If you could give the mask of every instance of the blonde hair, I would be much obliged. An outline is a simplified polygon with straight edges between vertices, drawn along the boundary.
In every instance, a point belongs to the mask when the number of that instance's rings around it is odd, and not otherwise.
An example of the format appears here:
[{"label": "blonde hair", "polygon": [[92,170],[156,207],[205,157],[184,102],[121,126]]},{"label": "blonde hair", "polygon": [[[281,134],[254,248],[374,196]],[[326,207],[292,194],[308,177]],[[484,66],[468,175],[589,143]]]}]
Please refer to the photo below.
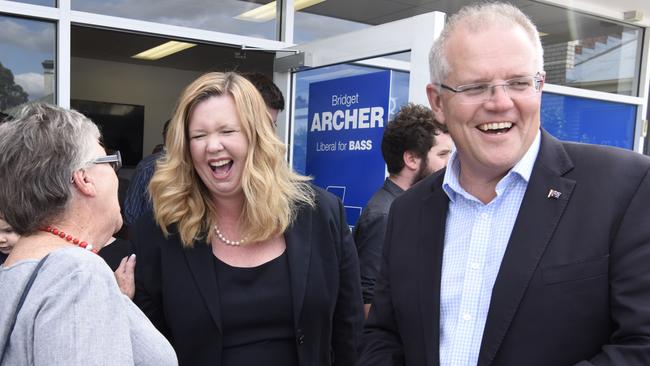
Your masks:
[{"label": "blonde hair", "polygon": [[245,201],[240,220],[241,233],[248,243],[265,240],[284,232],[294,219],[298,208],[302,205],[314,206],[314,192],[308,182],[310,178],[294,173],[289,167],[285,159],[286,147],[276,136],[272,128],[272,122],[261,95],[250,82],[240,75],[230,72],[225,73],[212,72],[203,75],[186,87],[180,96],[176,110],[171,120],[166,140],[167,153],[159,161],[149,186],[149,191],[152,199],[155,219],[165,235],[169,235],[169,226],[175,224],[183,246],[192,248],[194,240],[206,238],[210,242],[215,234],[210,229],[214,224],[217,211],[208,190],[194,169],[189,149],[188,126],[194,107],[213,96],[228,95],[233,98],[241,124],[241,128],[249,143],[241,183]]}]

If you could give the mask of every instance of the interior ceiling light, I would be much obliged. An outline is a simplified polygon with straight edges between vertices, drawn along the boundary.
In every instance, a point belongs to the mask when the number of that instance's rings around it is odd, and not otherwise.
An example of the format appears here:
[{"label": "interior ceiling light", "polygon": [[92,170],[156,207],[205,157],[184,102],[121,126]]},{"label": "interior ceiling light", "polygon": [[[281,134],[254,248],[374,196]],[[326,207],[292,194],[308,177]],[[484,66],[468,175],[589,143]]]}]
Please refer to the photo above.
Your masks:
[{"label": "interior ceiling light", "polygon": [[156,60],[192,47],[196,46],[196,44],[176,41],[170,41],[165,43],[132,56],[131,58],[146,60]]},{"label": "interior ceiling light", "polygon": [[[265,22],[270,20],[276,17],[276,0],[266,4],[245,12],[235,17],[235,19],[255,22]],[[316,4],[326,1],[327,0],[294,0],[294,10],[298,11]]]}]

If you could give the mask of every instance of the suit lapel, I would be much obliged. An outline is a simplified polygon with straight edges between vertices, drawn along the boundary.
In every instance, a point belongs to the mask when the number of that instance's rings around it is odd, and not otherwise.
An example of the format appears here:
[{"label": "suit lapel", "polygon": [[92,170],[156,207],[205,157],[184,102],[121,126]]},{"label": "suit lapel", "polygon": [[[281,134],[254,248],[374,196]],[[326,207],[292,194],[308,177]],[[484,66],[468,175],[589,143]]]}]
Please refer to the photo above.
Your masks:
[{"label": "suit lapel", "polygon": [[195,241],[193,249],[184,249],[183,252],[186,258],[188,265],[201,294],[205,305],[208,309],[211,316],[219,332],[222,333],[218,293],[218,286],[216,278],[216,274],[214,268],[214,256],[212,252],[211,246],[202,241]]},{"label": "suit lapel", "polygon": [[288,256],[292,295],[293,302],[294,324],[298,324],[305,294],[311,255],[312,231],[312,217],[313,213],[311,209],[300,209],[295,220],[285,233],[285,238]]},{"label": "suit lapel", "polygon": [[440,296],[440,286],[446,219],[448,208],[448,198],[442,189],[442,181],[445,175],[440,173],[434,181],[431,194],[424,198],[421,207],[419,226],[421,230],[416,254],[417,268],[417,276],[420,301],[415,302],[421,306],[420,310],[425,344],[427,365],[439,365]]},{"label": "suit lapel", "polygon": [[[478,365],[483,366],[491,365],[519,306],[542,256],[570,199],[576,181],[562,177],[572,168],[572,164],[561,143],[542,130],[542,141],[539,153],[510,238],[492,293],[491,301],[483,336]],[[548,197],[551,189],[561,193],[559,198]]]}]

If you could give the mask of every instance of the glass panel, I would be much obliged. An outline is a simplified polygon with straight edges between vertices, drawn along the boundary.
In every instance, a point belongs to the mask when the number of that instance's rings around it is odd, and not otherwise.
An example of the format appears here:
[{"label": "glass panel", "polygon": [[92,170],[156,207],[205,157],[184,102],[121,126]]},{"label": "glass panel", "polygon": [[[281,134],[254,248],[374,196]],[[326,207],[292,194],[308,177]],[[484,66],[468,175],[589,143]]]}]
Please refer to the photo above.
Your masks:
[{"label": "glass panel", "polygon": [[[207,1],[196,0],[178,1],[172,0],[150,1],[126,0],[72,0],[71,5],[73,10],[82,11],[167,24],[235,34],[270,39],[277,39],[276,24],[276,2],[267,0],[251,0],[245,1],[229,0]],[[255,9],[256,13],[243,14]]]},{"label": "glass panel", "polygon": [[28,102],[40,101],[50,103],[55,103],[55,67],[54,63],[55,53],[55,24],[47,22],[4,16],[0,16],[0,41],[0,112],[12,115],[18,105]]},{"label": "glass panel", "polygon": [[[351,64],[343,64],[304,71],[296,73],[296,87],[294,129],[294,133],[292,142],[293,146],[293,169],[305,175],[306,165],[309,89],[310,83],[372,73],[383,70],[379,68],[362,66]],[[400,71],[392,70],[391,77],[389,108],[389,116],[388,121],[392,119],[394,115],[404,104],[408,103],[409,73]]]},{"label": "glass panel", "polygon": [[[531,18],[540,31],[545,52],[545,68],[547,72],[547,82],[555,84],[627,95],[638,95],[639,68],[641,56],[643,28],[585,14],[537,1],[525,0],[513,0],[512,2]],[[438,1],[424,2],[416,0],[397,1],[381,0],[324,0],[296,12],[294,40],[298,44],[345,33],[437,10],[452,15],[471,1]]]},{"label": "glass panel", "polygon": [[[325,38],[389,22],[406,18],[440,9],[440,5],[435,2],[426,3],[419,1],[363,0],[350,1],[346,0],[323,0],[302,9],[297,4],[294,20],[294,42],[298,44]],[[298,0],[293,0],[298,4]]]},{"label": "glass panel", "polygon": [[528,12],[543,14],[537,24],[542,36],[545,60],[546,80],[549,83],[619,94],[637,96],[638,90],[639,70],[643,32],[641,28],[546,5],[536,4],[541,9],[523,9]]},{"label": "glass panel", "polygon": [[40,5],[44,6],[55,7],[56,5],[56,0],[11,0],[18,2],[31,4],[36,5]]},{"label": "glass panel", "polygon": [[541,111],[542,125],[549,133],[562,140],[595,144],[609,145],[633,150],[634,144],[634,133],[637,109],[635,105],[604,101],[556,94],[544,92],[542,96],[542,107]]},{"label": "glass panel", "polygon": [[411,51],[406,51],[408,52],[402,52],[400,53],[383,56],[385,58],[401,61],[410,62],[411,58]]},{"label": "glass panel", "polygon": [[340,197],[344,205],[348,224],[353,226],[373,193],[382,185],[385,177],[385,164],[380,150],[384,126],[408,100],[409,73],[351,64],[344,64],[301,72],[296,75],[296,101],[294,137],[293,166],[299,172],[313,176],[315,184]]},{"label": "glass panel", "polygon": [[[303,12],[296,12],[294,20],[295,27],[294,36],[294,43],[299,44],[330,37],[337,35],[370,27],[372,25],[347,20],[329,16],[314,14]],[[327,24],[327,26],[322,25]]]},{"label": "glass panel", "polygon": [[[273,74],[274,53],[249,50],[243,51],[234,47],[200,44],[155,60],[142,60],[131,57],[135,54],[175,39],[79,26],[71,26],[71,57],[70,94],[72,107],[93,117],[93,121],[103,126],[102,131],[105,145],[113,149],[120,149],[125,167],[135,165],[143,155],[148,155],[162,142],[161,133],[164,123],[172,115],[175,104],[183,88],[205,72],[237,70],[244,72],[257,71],[269,75]],[[123,168],[121,172],[129,171]],[[144,107],[143,112],[138,109]]]}]

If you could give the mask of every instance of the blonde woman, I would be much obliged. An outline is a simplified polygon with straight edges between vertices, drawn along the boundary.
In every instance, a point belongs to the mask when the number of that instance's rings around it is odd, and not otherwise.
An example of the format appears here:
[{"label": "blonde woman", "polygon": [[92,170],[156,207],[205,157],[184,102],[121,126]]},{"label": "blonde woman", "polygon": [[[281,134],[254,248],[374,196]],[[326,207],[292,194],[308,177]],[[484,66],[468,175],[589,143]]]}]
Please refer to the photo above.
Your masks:
[{"label": "blonde woman", "polygon": [[326,192],[309,184],[307,178],[293,173],[285,162],[285,147],[274,135],[270,117],[262,98],[252,84],[236,73],[209,73],[198,78],[183,91],[170,125],[166,143],[168,151],[149,184],[154,209],[153,217],[143,217],[134,228],[134,241],[138,258],[135,301],[174,345],[181,365],[214,365],[231,366],[256,364],[283,365],[352,365],[356,362],[357,341],[363,318],[358,261],[341,202]]}]

